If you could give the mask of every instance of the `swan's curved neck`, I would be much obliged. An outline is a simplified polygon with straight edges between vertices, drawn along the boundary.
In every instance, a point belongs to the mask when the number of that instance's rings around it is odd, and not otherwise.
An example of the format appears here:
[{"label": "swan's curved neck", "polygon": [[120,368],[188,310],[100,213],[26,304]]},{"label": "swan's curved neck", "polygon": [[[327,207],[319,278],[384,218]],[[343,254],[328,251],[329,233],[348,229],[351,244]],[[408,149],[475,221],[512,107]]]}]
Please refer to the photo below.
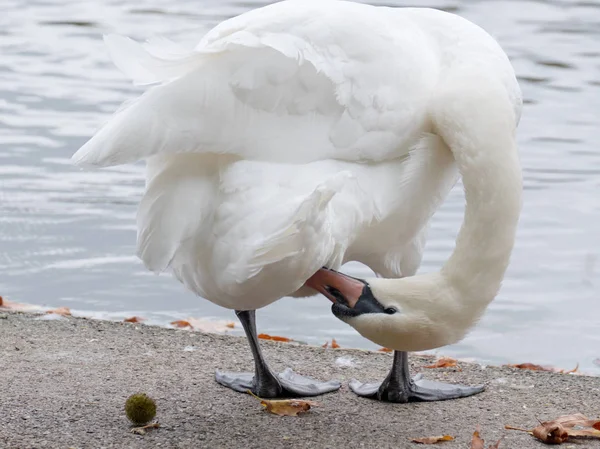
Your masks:
[{"label": "swan's curved neck", "polygon": [[[463,224],[457,238],[455,250],[443,267],[441,272],[453,288],[457,289],[464,301],[470,299],[487,304],[495,297],[505,273],[514,244],[515,234],[521,206],[521,177],[514,144],[504,141],[505,146],[491,150],[499,156],[494,158],[493,166],[490,160],[487,167],[482,163],[477,167],[472,166],[477,163],[472,160],[459,161],[465,190],[466,206]],[[499,144],[499,142],[489,142],[488,149]]]},{"label": "swan's curved neck", "polygon": [[463,223],[457,239],[455,249],[441,271],[441,275],[462,305],[472,308],[473,316],[481,313],[497,294],[507,268],[514,243],[521,206],[522,178],[515,140],[515,120],[508,101],[501,96],[495,101],[488,96],[488,103],[480,103],[480,117],[471,117],[468,121],[460,119],[460,110],[448,110],[443,119],[438,119],[441,134],[452,150],[460,172],[465,191],[466,205]]}]

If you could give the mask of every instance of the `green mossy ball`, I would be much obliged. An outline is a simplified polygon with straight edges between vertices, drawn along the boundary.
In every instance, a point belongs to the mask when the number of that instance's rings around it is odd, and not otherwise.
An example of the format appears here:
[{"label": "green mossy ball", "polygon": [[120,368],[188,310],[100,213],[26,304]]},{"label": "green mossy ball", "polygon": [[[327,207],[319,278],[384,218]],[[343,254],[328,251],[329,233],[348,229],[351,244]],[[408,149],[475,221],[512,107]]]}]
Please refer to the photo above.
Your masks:
[{"label": "green mossy ball", "polygon": [[130,395],[125,404],[125,411],[128,419],[135,425],[144,425],[151,421],[156,415],[156,405],[155,401],[144,393]]}]

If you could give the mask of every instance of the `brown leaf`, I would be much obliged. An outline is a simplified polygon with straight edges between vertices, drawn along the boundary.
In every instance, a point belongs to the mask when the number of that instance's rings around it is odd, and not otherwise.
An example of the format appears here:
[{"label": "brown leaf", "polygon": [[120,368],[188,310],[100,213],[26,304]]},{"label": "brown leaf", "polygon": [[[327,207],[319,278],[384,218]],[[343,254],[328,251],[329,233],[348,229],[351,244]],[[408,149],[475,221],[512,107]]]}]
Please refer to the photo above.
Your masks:
[{"label": "brown leaf", "polygon": [[550,444],[560,444],[564,442],[568,439],[568,434],[564,427],[561,424],[551,421],[541,423],[540,425],[533,429],[532,434],[537,438],[545,443]]},{"label": "brown leaf", "polygon": [[477,430],[473,433],[470,449],[485,449],[484,446],[484,441],[480,436],[480,430],[479,426],[477,426]]},{"label": "brown leaf", "polygon": [[261,401],[261,405],[269,412],[281,416],[296,416],[300,413],[308,412],[312,406],[318,406],[318,403],[313,401],[296,399],[276,400],[269,400],[263,399],[255,395],[248,389],[249,394]]},{"label": "brown leaf", "polygon": [[226,322],[226,327],[229,328],[235,328],[235,323],[233,322],[228,322],[227,324]]},{"label": "brown leaf", "polygon": [[538,371],[555,372],[565,374],[570,374],[578,372],[579,364],[577,364],[575,368],[567,371],[563,370],[555,369],[557,368],[543,366],[530,363],[523,363],[521,364],[513,364],[503,365],[509,367],[521,369]]},{"label": "brown leaf", "polygon": [[67,307],[60,307],[58,308],[46,311],[45,313],[48,314],[55,314],[63,316],[71,316],[71,312],[69,308]]},{"label": "brown leaf", "polygon": [[387,353],[392,352],[395,350],[385,347],[383,347],[379,349],[378,352],[383,352]]},{"label": "brown leaf", "polygon": [[570,436],[575,437],[591,437],[600,438],[600,420],[591,420],[581,413],[561,416],[553,420],[543,422],[531,431],[509,426],[504,427],[511,430],[518,430],[528,432],[540,440],[548,444],[560,444],[566,441]]},{"label": "brown leaf", "polygon": [[409,440],[411,441],[420,444],[429,444],[427,445],[436,444],[440,442],[451,441],[455,438],[449,435],[444,435],[442,436],[436,436],[420,438],[414,438]]},{"label": "brown leaf", "polygon": [[193,327],[189,321],[183,320],[177,320],[170,323],[172,325],[179,328],[184,328],[188,327],[193,328]]},{"label": "brown leaf", "polygon": [[560,424],[566,428],[574,427],[575,426],[590,427],[594,425],[598,420],[591,420],[581,413],[571,415],[564,415],[557,418],[551,421],[551,422]]},{"label": "brown leaf", "polygon": [[570,437],[589,437],[600,438],[600,430],[598,430],[594,428],[588,428],[586,429],[567,429],[567,432]]},{"label": "brown leaf", "polygon": [[[562,416],[552,421],[552,423],[556,423],[562,425],[565,429],[569,436],[578,437],[593,437],[600,438],[600,420],[590,419],[584,415],[579,413],[578,414]],[[574,429],[574,427],[578,427],[578,429]]]},{"label": "brown leaf", "polygon": [[144,319],[140,317],[134,316],[127,318],[124,319],[124,322],[134,323],[138,323],[144,321]]},{"label": "brown leaf", "polygon": [[260,339],[269,340],[283,342],[290,342],[293,340],[292,339],[285,337],[277,336],[273,336],[266,334],[262,333],[258,335],[259,340]]},{"label": "brown leaf", "polygon": [[[480,433],[480,427],[478,424],[476,430],[473,434],[470,449],[485,449],[484,445],[485,441],[481,438]],[[488,449],[499,449],[499,446],[503,438],[502,436],[495,444],[488,446]]]},{"label": "brown leaf", "polygon": [[440,359],[432,365],[424,366],[424,368],[443,368],[456,367],[458,362],[454,359],[445,357]]},{"label": "brown leaf", "polygon": [[536,365],[531,363],[524,363],[520,364],[509,364],[505,366],[521,369],[539,371],[554,371],[553,369],[549,367],[545,367],[540,365]]},{"label": "brown leaf", "polygon": [[577,363],[576,367],[573,369],[567,371],[561,370],[558,372],[565,374],[570,374],[577,373],[579,368],[579,363]]},{"label": "brown leaf", "polygon": [[[337,349],[341,347],[334,338],[333,338],[331,342],[331,348],[333,349]],[[327,342],[323,345],[321,346],[324,348],[328,348],[329,346],[329,342]]]}]

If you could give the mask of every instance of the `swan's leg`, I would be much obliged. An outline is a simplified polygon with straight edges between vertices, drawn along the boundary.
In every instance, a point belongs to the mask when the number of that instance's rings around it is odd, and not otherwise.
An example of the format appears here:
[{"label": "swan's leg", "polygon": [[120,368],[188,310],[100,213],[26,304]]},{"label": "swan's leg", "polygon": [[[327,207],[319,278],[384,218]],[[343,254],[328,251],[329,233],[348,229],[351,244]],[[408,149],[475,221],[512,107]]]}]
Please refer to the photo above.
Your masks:
[{"label": "swan's leg", "polygon": [[349,385],[352,391],[360,396],[371,397],[383,401],[402,403],[420,401],[435,401],[459,398],[473,395],[484,391],[484,386],[469,387],[461,385],[449,384],[423,379],[421,373],[411,379],[409,369],[408,352],[395,351],[392,369],[386,378],[382,383],[361,383],[353,379]]},{"label": "swan's leg", "polygon": [[252,352],[255,364],[255,373],[238,373],[217,371],[215,377],[217,382],[236,391],[243,392],[250,390],[260,398],[272,398],[286,396],[314,396],[337,390],[341,385],[338,381],[321,382],[299,375],[288,368],[276,376],[269,368],[262,354],[257,335],[255,320],[255,311],[235,311],[243,326]]},{"label": "swan's leg", "polygon": [[249,342],[255,364],[255,373],[242,373],[222,372],[217,369],[216,376],[216,382],[240,392],[247,392],[248,389],[260,397],[269,398],[277,397],[281,395],[283,391],[281,384],[269,368],[263,356],[259,343],[256,330],[255,317],[255,310],[248,311],[237,311],[235,312],[243,326],[248,342]]}]

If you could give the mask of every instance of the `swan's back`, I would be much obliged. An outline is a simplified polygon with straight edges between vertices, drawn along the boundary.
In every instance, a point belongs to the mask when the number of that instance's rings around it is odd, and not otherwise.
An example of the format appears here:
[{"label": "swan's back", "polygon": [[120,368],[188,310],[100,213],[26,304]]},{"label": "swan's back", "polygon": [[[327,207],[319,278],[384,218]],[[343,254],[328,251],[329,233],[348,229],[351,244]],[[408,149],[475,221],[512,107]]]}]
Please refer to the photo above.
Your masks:
[{"label": "swan's back", "polygon": [[432,133],[427,105],[448,73],[479,67],[505,84],[516,108],[520,108],[520,93],[507,57],[493,39],[473,24],[450,14],[426,9],[387,9],[347,2],[289,0],[264,7],[222,23],[206,35],[192,52],[162,41],[143,48],[128,39],[112,36],[106,40],[116,65],[140,84],[160,83],[123,108],[73,156],[79,165],[106,166],[133,162],[144,158],[147,162],[147,189],[138,213],[138,253],[148,268],[157,272],[170,268],[184,284],[203,297],[230,308],[258,308],[295,291],[322,265],[336,267],[348,260],[361,260],[380,273],[390,276],[413,274],[420,261],[422,229],[456,177],[446,145]]}]

